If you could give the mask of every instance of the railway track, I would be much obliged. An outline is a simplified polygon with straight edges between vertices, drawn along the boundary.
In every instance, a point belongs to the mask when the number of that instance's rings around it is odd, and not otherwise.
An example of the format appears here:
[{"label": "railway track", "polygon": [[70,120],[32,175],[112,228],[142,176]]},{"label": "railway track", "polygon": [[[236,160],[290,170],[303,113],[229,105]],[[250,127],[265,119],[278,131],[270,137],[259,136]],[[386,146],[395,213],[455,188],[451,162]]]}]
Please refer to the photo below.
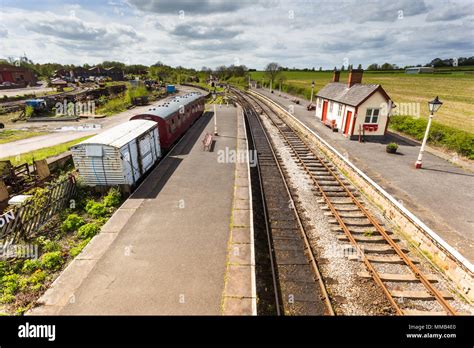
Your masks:
[{"label": "railway track", "polygon": [[[0,107],[1,107],[9,112],[17,110],[23,107],[24,107],[26,99],[22,99],[20,100],[4,102],[0,102]],[[52,94],[35,97],[36,98],[40,98],[44,99],[62,97],[79,94],[84,92],[86,90],[83,90],[79,88],[74,86],[74,89],[70,91],[55,93],[57,94]]]},{"label": "railway track", "polygon": [[[416,266],[417,261],[408,255],[408,251],[398,244],[398,241],[368,209],[360,198],[360,194],[337,170],[324,156],[312,147],[276,113],[267,105],[253,96],[247,95],[247,101],[253,109],[265,115],[272,124],[278,131],[281,138],[299,166],[309,177],[314,185],[314,193],[319,196],[318,202],[322,205],[330,223],[334,224],[332,231],[336,233],[340,242],[347,243],[350,258],[363,262],[367,270],[358,274],[362,278],[373,279],[381,289],[397,315],[457,315],[456,311],[447,300],[452,298],[449,292],[438,290],[434,284],[437,280],[434,276],[425,274]],[[419,310],[413,301],[435,301],[439,310]],[[398,265],[395,272],[385,270],[394,265]]]},{"label": "railway track", "polygon": [[277,155],[274,151],[261,123],[255,111],[242,94],[236,92],[236,96],[244,111],[251,137],[251,145],[257,152],[258,164],[257,168],[259,184],[261,191],[263,207],[263,214],[268,250],[270,257],[270,265],[276,315],[334,315],[331,303],[316,262],[316,258],[310,246],[300,214],[295,206],[295,199],[288,185],[282,168]]}]

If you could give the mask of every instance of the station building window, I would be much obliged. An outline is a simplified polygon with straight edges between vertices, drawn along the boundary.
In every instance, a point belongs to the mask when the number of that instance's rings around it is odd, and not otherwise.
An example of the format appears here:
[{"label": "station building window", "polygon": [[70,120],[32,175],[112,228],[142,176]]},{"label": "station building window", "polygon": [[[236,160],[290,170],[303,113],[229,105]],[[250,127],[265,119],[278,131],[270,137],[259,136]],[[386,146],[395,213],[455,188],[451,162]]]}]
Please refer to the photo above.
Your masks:
[{"label": "station building window", "polygon": [[331,112],[332,114],[333,109],[333,105],[334,103],[333,102],[329,102],[329,112]]},{"label": "station building window", "polygon": [[377,124],[378,122],[378,118],[380,109],[376,108],[369,108],[366,110],[365,123],[368,124]]}]

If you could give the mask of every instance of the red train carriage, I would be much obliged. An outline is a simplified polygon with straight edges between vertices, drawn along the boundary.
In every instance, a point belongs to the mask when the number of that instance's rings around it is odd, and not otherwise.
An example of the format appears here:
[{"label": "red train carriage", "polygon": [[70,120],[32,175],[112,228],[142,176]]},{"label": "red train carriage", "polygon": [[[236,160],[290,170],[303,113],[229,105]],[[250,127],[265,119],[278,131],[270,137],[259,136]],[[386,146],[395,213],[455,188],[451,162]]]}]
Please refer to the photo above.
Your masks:
[{"label": "red train carriage", "polygon": [[203,113],[205,106],[205,96],[198,92],[193,92],[182,96],[178,96],[167,102],[154,106],[144,113],[133,116],[130,120],[139,119],[151,120],[158,123],[160,142],[161,148],[165,151],[169,150],[175,142]]}]

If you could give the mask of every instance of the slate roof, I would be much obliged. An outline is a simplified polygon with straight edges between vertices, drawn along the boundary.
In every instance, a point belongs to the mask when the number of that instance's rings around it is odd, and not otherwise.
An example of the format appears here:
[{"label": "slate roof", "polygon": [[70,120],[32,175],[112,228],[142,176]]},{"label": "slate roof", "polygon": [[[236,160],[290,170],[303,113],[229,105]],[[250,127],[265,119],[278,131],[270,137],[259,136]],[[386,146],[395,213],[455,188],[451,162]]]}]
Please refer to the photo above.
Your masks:
[{"label": "slate roof", "polygon": [[316,95],[317,96],[334,101],[348,105],[352,106],[356,106],[360,105],[363,101],[378,89],[381,89],[382,94],[386,95],[380,85],[376,84],[355,84],[349,88],[347,83],[341,82],[331,82],[322,88]]}]

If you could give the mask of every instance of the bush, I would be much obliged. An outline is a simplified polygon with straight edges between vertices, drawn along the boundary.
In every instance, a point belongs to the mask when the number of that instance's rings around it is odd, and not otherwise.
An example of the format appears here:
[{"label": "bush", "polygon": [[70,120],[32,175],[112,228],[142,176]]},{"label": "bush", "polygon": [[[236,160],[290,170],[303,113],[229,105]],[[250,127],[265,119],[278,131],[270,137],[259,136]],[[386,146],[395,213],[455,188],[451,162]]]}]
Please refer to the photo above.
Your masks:
[{"label": "bush", "polygon": [[87,239],[91,238],[95,235],[100,231],[100,227],[95,223],[89,223],[80,227],[77,233],[77,236],[82,239]]},{"label": "bush", "polygon": [[105,216],[107,213],[107,209],[105,205],[101,203],[90,200],[87,204],[85,208],[86,212],[93,217],[96,218]]},{"label": "bush", "polygon": [[8,303],[12,302],[15,298],[15,294],[20,286],[20,276],[17,274],[10,274],[2,277],[1,279],[2,291],[2,295],[0,299],[0,302],[4,303]]},{"label": "bush", "polygon": [[25,273],[29,274],[41,268],[41,264],[40,260],[36,259],[28,259],[23,263],[22,272]]},{"label": "bush", "polygon": [[30,289],[35,291],[40,289],[43,283],[47,276],[46,273],[41,270],[38,270],[35,272],[30,276],[26,278],[21,278],[19,282],[19,286],[21,290],[24,290],[30,287]]},{"label": "bush", "polygon": [[5,274],[7,269],[7,265],[6,261],[0,261],[0,281],[1,279]]},{"label": "bush", "polygon": [[55,251],[60,251],[61,249],[61,245],[56,241],[54,241],[48,240],[45,244],[43,248],[45,252],[46,251],[48,252]]},{"label": "bush", "polygon": [[[474,134],[473,134],[457,129],[433,121],[428,138],[428,143],[439,146],[443,146],[450,150],[454,151],[461,155],[468,157],[470,159],[474,159]],[[410,116],[392,116],[390,119],[389,127],[394,130],[404,133],[420,141],[423,139],[426,129],[428,120],[421,118],[414,118]]]},{"label": "bush", "polygon": [[125,100],[130,103],[131,103],[132,99],[135,98],[146,96],[149,94],[147,90],[144,86],[140,86],[136,87],[127,89]]},{"label": "bush", "polygon": [[34,108],[32,106],[28,105],[25,108],[25,114],[26,118],[30,118],[34,113]]},{"label": "bush", "polygon": [[82,251],[85,246],[89,243],[90,239],[91,238],[86,238],[88,239],[83,240],[80,242],[75,246],[70,249],[70,256],[74,258],[75,257]]},{"label": "bush", "polygon": [[61,228],[63,232],[71,232],[75,231],[85,223],[84,219],[76,214],[70,214],[62,224]]},{"label": "bush", "polygon": [[103,201],[105,206],[108,207],[116,207],[120,205],[121,201],[121,193],[119,189],[117,188],[111,188],[108,192],[108,194],[104,197]]},{"label": "bush", "polygon": [[55,270],[57,270],[63,264],[63,260],[61,254],[61,252],[57,251],[55,252],[49,252],[42,255],[41,260],[41,266],[46,269]]},{"label": "bush", "polygon": [[398,147],[399,146],[395,143],[394,142],[387,144],[386,149],[386,151],[389,153],[395,153],[397,151]]}]

